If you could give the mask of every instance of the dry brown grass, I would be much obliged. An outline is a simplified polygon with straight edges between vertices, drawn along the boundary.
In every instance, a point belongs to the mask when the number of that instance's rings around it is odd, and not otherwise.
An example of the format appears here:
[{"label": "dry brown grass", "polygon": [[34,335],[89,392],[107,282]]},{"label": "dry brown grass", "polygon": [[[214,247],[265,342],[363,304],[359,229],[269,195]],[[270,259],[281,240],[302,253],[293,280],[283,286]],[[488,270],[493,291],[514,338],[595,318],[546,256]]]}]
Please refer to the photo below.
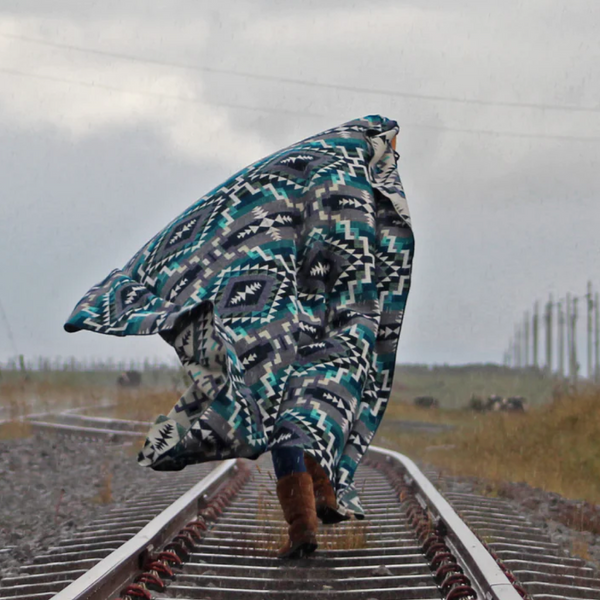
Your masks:
[{"label": "dry brown grass", "polygon": [[16,420],[10,420],[0,424],[0,440],[9,440],[27,437],[31,436],[31,427],[26,421]]},{"label": "dry brown grass", "polygon": [[548,405],[523,414],[508,413],[464,414],[465,422],[454,431],[436,435],[396,433],[384,424],[379,439],[380,443],[393,446],[411,456],[459,475],[480,477],[493,481],[523,481],[533,486],[558,493],[568,498],[583,499],[600,504],[600,390],[563,397]]},{"label": "dry brown grass", "polygon": [[78,407],[102,397],[102,390],[88,387],[74,386],[68,384],[54,383],[43,381],[20,379],[0,383],[0,405],[7,410],[12,417],[19,417],[32,412],[39,412]]},{"label": "dry brown grass", "polygon": [[26,436],[30,434],[30,426],[23,420],[33,413],[40,413],[80,406],[83,401],[81,390],[76,390],[68,386],[60,385],[49,385],[43,382],[33,382],[23,379],[0,383],[0,406],[4,409],[0,413],[0,420],[6,421],[0,424],[0,439],[12,439]]},{"label": "dry brown grass", "polygon": [[0,439],[12,439],[29,436],[31,427],[23,420],[29,415],[85,407],[94,413],[94,408],[98,407],[97,414],[101,412],[100,407],[112,405],[109,415],[118,418],[153,422],[158,414],[167,414],[179,398],[179,393],[172,389],[143,388],[125,389],[113,385],[99,386],[83,386],[78,383],[71,384],[58,382],[20,379],[0,382]]},{"label": "dry brown grass", "polygon": [[369,523],[365,521],[353,520],[338,525],[323,527],[320,528],[318,536],[319,548],[326,550],[350,550],[368,548],[367,534],[369,529]]},{"label": "dry brown grass", "polygon": [[[319,550],[343,550],[362,549],[367,547],[367,538],[368,524],[363,521],[352,521],[343,525],[320,527],[318,534]],[[273,519],[273,512],[262,516],[257,515],[257,521],[273,527],[265,527],[260,533],[260,539],[241,539],[241,545],[255,551],[274,553],[287,542],[287,526],[284,522]]]},{"label": "dry brown grass", "polygon": [[113,475],[106,464],[102,465],[98,493],[94,496],[93,501],[99,504],[105,505],[113,502],[112,483]]},{"label": "dry brown grass", "polygon": [[432,423],[459,424],[464,418],[465,413],[468,417],[473,414],[469,411],[463,410],[421,408],[407,401],[402,401],[398,395],[394,394],[391,398],[385,416],[386,421],[399,420],[415,421]]},{"label": "dry brown grass", "polygon": [[[288,525],[284,522],[282,512],[275,491],[275,481],[272,477],[272,483],[260,486],[255,517],[257,523],[263,527],[257,532],[249,533],[240,537],[239,545],[251,553],[255,552],[273,554],[287,542]],[[320,526],[318,533],[318,542],[320,550],[344,550],[359,549],[367,547],[367,533],[369,525],[366,521],[351,521],[335,526]]]},{"label": "dry brown grass", "polygon": [[571,545],[571,554],[590,562],[592,558],[588,541],[582,537],[577,537],[572,540]]},{"label": "dry brown grass", "polygon": [[113,416],[117,418],[141,421],[154,421],[159,414],[167,414],[178,401],[180,394],[176,391],[169,389],[143,388],[131,389],[115,388],[112,392],[111,396],[115,405]]}]

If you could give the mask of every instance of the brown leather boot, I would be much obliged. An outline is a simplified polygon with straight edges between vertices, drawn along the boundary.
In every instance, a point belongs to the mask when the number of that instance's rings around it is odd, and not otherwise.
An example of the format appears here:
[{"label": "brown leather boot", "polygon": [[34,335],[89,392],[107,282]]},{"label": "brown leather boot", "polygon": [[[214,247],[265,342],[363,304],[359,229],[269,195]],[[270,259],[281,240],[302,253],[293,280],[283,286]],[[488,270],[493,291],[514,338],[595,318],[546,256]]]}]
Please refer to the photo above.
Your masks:
[{"label": "brown leather boot", "polygon": [[338,506],[336,496],[330,481],[325,471],[311,455],[305,453],[304,456],[305,465],[312,478],[316,505],[316,512],[319,519],[325,524],[335,524],[349,519],[349,517],[338,512]]},{"label": "brown leather boot", "polygon": [[300,558],[312,553],[317,549],[316,535],[318,526],[318,522],[316,514],[314,493],[311,476],[306,472],[295,473],[282,477],[277,483],[277,495],[283,511],[285,519],[289,525],[288,533],[289,537],[288,542],[278,551],[278,556],[283,559]]}]

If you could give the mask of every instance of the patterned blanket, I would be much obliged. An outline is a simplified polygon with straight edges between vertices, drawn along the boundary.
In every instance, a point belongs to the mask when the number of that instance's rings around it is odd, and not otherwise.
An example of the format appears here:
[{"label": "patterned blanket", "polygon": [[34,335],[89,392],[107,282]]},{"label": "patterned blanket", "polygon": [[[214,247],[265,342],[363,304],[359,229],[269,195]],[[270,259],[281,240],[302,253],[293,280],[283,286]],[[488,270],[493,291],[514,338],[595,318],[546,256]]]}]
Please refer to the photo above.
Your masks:
[{"label": "patterned blanket", "polygon": [[193,463],[236,457],[254,458],[276,446],[300,446],[319,461],[335,485],[341,512],[364,516],[353,482],[354,473],[382,418],[391,392],[396,351],[409,289],[414,243],[408,209],[391,143],[398,131],[397,123],[379,116],[368,116],[344,124],[304,140],[247,167],[203,197],[156,235],[121,269],[114,270],[83,297],[64,326],[67,331],[89,330],[117,336],[159,334],[173,346],[193,382],[168,415],[158,416],[140,453],[139,462],[158,470],[176,470]]}]

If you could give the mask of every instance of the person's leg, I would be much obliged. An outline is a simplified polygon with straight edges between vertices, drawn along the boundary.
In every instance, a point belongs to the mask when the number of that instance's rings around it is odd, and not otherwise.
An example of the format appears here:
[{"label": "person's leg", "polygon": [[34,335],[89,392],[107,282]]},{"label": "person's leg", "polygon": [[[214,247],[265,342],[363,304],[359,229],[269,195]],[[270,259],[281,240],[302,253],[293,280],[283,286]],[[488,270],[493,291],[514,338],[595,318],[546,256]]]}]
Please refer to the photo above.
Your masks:
[{"label": "person's leg", "polygon": [[283,447],[272,451],[272,457],[275,473],[278,480],[290,474],[308,472],[312,478],[313,487],[315,498],[317,515],[324,524],[335,524],[348,518],[337,512],[337,502],[333,488],[325,471],[311,455],[305,454],[300,447]]},{"label": "person's leg", "polygon": [[307,472],[311,475],[314,489],[317,517],[326,525],[335,524],[349,519],[350,517],[339,512],[337,500],[335,492],[327,473],[311,455],[305,453],[304,461]]},{"label": "person's leg", "polygon": [[272,457],[275,474],[278,480],[293,473],[299,473],[306,472],[306,467],[304,461],[304,453],[302,448],[298,447],[281,447],[272,450]]},{"label": "person's leg", "polygon": [[316,536],[318,521],[317,521],[315,500],[312,479],[305,466],[303,449],[298,447],[285,447],[272,450],[272,457],[277,480],[277,495],[283,511],[285,519],[289,526],[287,543],[279,551],[279,558],[299,558],[314,552],[317,547]]}]

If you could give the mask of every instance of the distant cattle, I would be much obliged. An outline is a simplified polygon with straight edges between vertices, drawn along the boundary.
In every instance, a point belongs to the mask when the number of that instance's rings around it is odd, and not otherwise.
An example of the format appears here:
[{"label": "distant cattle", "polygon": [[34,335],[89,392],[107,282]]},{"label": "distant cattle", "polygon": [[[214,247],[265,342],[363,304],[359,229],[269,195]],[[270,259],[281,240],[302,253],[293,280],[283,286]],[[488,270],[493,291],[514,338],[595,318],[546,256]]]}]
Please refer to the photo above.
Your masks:
[{"label": "distant cattle", "polygon": [[485,401],[477,396],[473,395],[470,400],[469,405],[469,409],[478,412],[484,412],[488,411],[497,412],[525,412],[527,405],[526,399],[520,396],[515,396],[504,398],[498,395],[490,395]]},{"label": "distant cattle", "polygon": [[503,410],[503,405],[504,399],[500,396],[496,395],[492,395],[488,397],[486,404],[486,409],[490,411],[499,411]]},{"label": "distant cattle", "polygon": [[469,402],[469,409],[478,412],[482,412],[486,410],[486,406],[482,398],[473,394]]},{"label": "distant cattle", "polygon": [[526,399],[520,396],[513,396],[506,399],[506,405],[505,410],[509,411],[518,412],[522,412],[526,411],[527,403]]},{"label": "distant cattle", "polygon": [[415,397],[413,401],[414,405],[419,407],[426,408],[439,408],[439,402],[436,398],[429,396],[418,396],[420,397]]},{"label": "distant cattle", "polygon": [[140,372],[133,370],[125,371],[120,374],[117,380],[117,385],[121,387],[125,387],[129,388],[134,387],[140,387],[142,380],[142,376]]}]

